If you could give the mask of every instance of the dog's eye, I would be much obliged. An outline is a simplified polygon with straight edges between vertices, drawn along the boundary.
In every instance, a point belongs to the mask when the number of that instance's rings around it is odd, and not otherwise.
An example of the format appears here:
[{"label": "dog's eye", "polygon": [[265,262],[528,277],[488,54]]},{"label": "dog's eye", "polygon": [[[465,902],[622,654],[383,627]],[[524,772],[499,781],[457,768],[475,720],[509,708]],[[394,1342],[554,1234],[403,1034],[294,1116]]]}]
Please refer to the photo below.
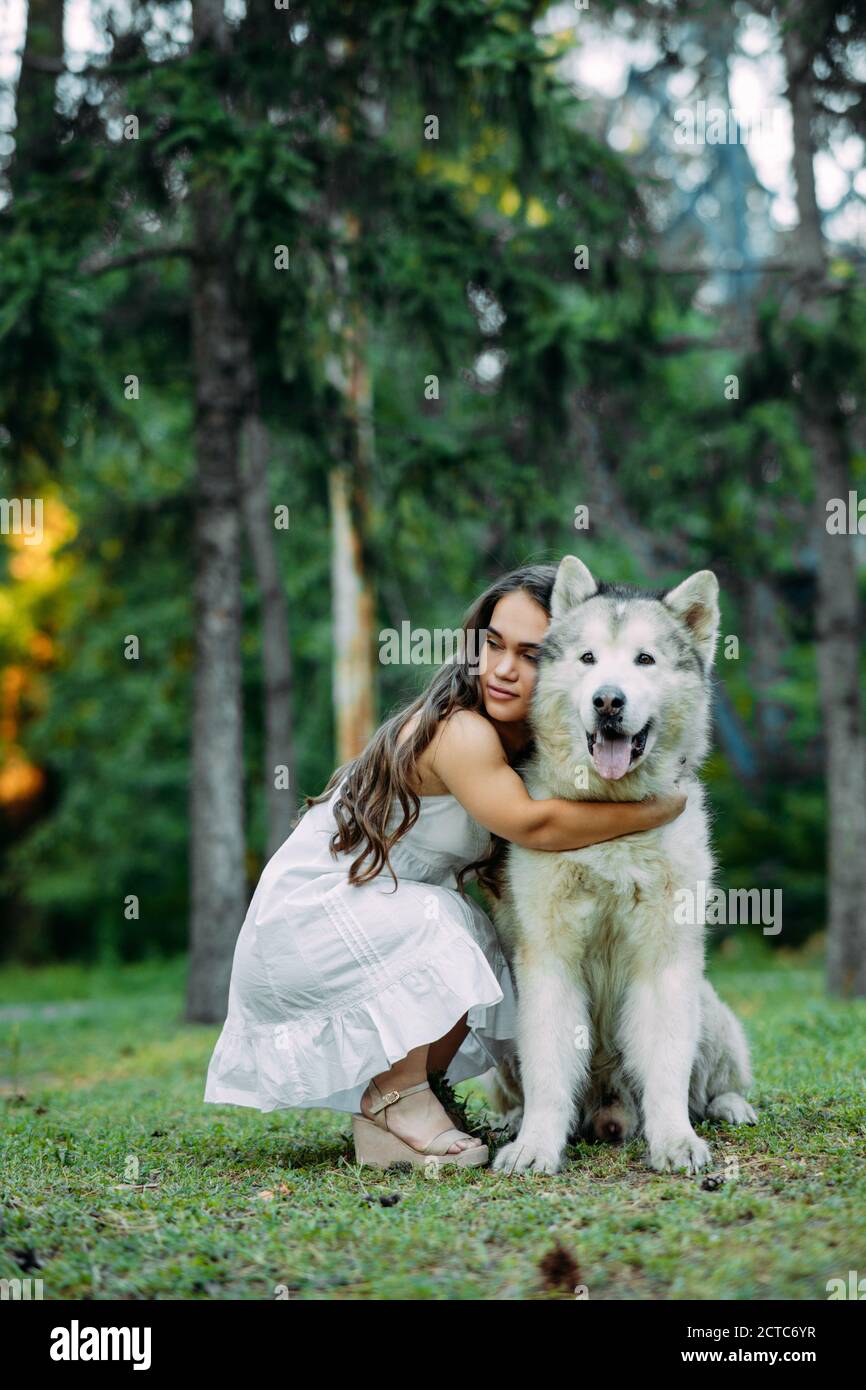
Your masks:
[{"label": "dog's eye", "polygon": [[642,652],[636,658],[636,664],[643,665],[650,665],[655,664],[655,660],[653,656],[648,653]]},{"label": "dog's eye", "polygon": [[589,651],[582,653],[580,661],[585,664],[593,664],[595,660],[593,653]]}]

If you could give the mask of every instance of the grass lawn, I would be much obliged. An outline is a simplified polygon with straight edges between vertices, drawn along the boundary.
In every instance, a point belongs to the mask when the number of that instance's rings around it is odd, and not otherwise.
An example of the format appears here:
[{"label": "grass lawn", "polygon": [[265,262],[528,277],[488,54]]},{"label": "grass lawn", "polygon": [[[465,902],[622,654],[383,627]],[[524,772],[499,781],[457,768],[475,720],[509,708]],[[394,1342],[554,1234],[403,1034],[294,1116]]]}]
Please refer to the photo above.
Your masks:
[{"label": "grass lawn", "polygon": [[[699,1127],[712,1146],[722,1185],[704,1189],[704,1176],[658,1175],[645,1168],[640,1141],[621,1149],[578,1145],[561,1175],[508,1178],[484,1168],[434,1180],[417,1170],[380,1173],[354,1166],[349,1118],[329,1111],[259,1111],[202,1103],[205,1070],[219,1030],[181,1023],[185,961],[145,964],[103,972],[74,967],[0,970],[0,1112],[3,1116],[0,1233],[0,1276],[41,1278],[45,1299],[574,1299],[573,1284],[585,1284],[590,1299],[825,1299],[827,1279],[866,1269],[866,1161],[863,1059],[866,1054],[866,1005],[825,999],[820,961],[813,952],[746,958],[738,941],[729,957],[711,962],[712,980],[744,1021],[753,1051],[757,1128]],[[481,1092],[470,1082],[459,1089],[481,1121]]]}]

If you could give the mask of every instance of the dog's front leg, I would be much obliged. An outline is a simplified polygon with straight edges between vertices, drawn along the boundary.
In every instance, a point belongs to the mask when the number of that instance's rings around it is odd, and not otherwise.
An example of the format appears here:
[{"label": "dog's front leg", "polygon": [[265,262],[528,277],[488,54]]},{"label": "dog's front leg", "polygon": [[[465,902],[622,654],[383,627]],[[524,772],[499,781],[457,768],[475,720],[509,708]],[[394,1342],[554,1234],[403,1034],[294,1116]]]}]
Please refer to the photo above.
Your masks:
[{"label": "dog's front leg", "polygon": [[588,1011],[585,995],[574,964],[549,953],[536,962],[518,954],[515,963],[517,991],[517,1026],[521,1081],[524,1095],[523,1119],[518,1136],[499,1151],[493,1163],[494,1170],[517,1174],[528,1170],[552,1174],[560,1170],[568,1137],[572,1124],[576,1097],[584,1088],[591,1054]]},{"label": "dog's front leg", "polygon": [[627,1069],[636,1078],[641,1093],[649,1166],[658,1171],[682,1170],[695,1173],[712,1161],[708,1145],[696,1135],[690,1122],[688,1107],[689,1082],[698,1040],[700,975],[682,958],[637,975],[628,988],[622,1014],[621,1045]]}]

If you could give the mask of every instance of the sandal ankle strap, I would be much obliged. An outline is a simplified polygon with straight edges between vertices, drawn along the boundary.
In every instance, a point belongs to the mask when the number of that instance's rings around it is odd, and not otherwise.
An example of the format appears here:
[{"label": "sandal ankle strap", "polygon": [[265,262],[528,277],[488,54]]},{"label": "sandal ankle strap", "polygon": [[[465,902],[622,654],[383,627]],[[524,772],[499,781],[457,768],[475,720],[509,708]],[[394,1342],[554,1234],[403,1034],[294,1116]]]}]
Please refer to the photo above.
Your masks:
[{"label": "sandal ankle strap", "polygon": [[[429,1089],[429,1081],[425,1081],[401,1090],[391,1090],[383,1094],[380,1091],[380,1098],[371,1104],[370,1113],[375,1114],[398,1101],[403,1097],[425,1089]],[[371,1085],[379,1092],[379,1086],[371,1079]]]}]

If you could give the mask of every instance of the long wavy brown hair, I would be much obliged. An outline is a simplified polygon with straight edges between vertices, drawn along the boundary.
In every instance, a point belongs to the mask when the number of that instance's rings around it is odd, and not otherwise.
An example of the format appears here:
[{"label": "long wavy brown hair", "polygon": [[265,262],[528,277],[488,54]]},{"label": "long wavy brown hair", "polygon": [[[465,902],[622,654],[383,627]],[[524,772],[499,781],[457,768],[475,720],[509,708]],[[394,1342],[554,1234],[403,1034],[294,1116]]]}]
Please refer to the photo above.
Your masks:
[{"label": "long wavy brown hair", "polygon": [[[420,812],[420,797],[413,789],[418,757],[431,741],[439,722],[458,709],[476,710],[486,717],[478,674],[470,657],[479,650],[496,604],[505,595],[522,590],[550,615],[551,596],[558,566],[554,563],[525,565],[497,580],[483,593],[464,616],[457,658],[441,666],[424,692],[382,724],[360,755],[335,770],[321,795],[305,797],[307,807],[329,799],[336,785],[346,782],[332,809],[337,827],[330,841],[330,851],[347,853],[362,847],[349,869],[349,882],[358,885],[369,882],[386,866],[398,885],[388,854],[396,842],[416,823]],[[487,857],[463,868],[456,881],[463,892],[465,877],[474,871],[480,885],[498,897],[498,871],[507,842],[494,835],[494,848]],[[420,717],[412,735],[398,746],[398,736],[405,723],[420,710]],[[385,832],[393,806],[398,802],[402,812],[400,823],[391,833]],[[532,751],[529,746],[521,753],[524,758]]]}]

